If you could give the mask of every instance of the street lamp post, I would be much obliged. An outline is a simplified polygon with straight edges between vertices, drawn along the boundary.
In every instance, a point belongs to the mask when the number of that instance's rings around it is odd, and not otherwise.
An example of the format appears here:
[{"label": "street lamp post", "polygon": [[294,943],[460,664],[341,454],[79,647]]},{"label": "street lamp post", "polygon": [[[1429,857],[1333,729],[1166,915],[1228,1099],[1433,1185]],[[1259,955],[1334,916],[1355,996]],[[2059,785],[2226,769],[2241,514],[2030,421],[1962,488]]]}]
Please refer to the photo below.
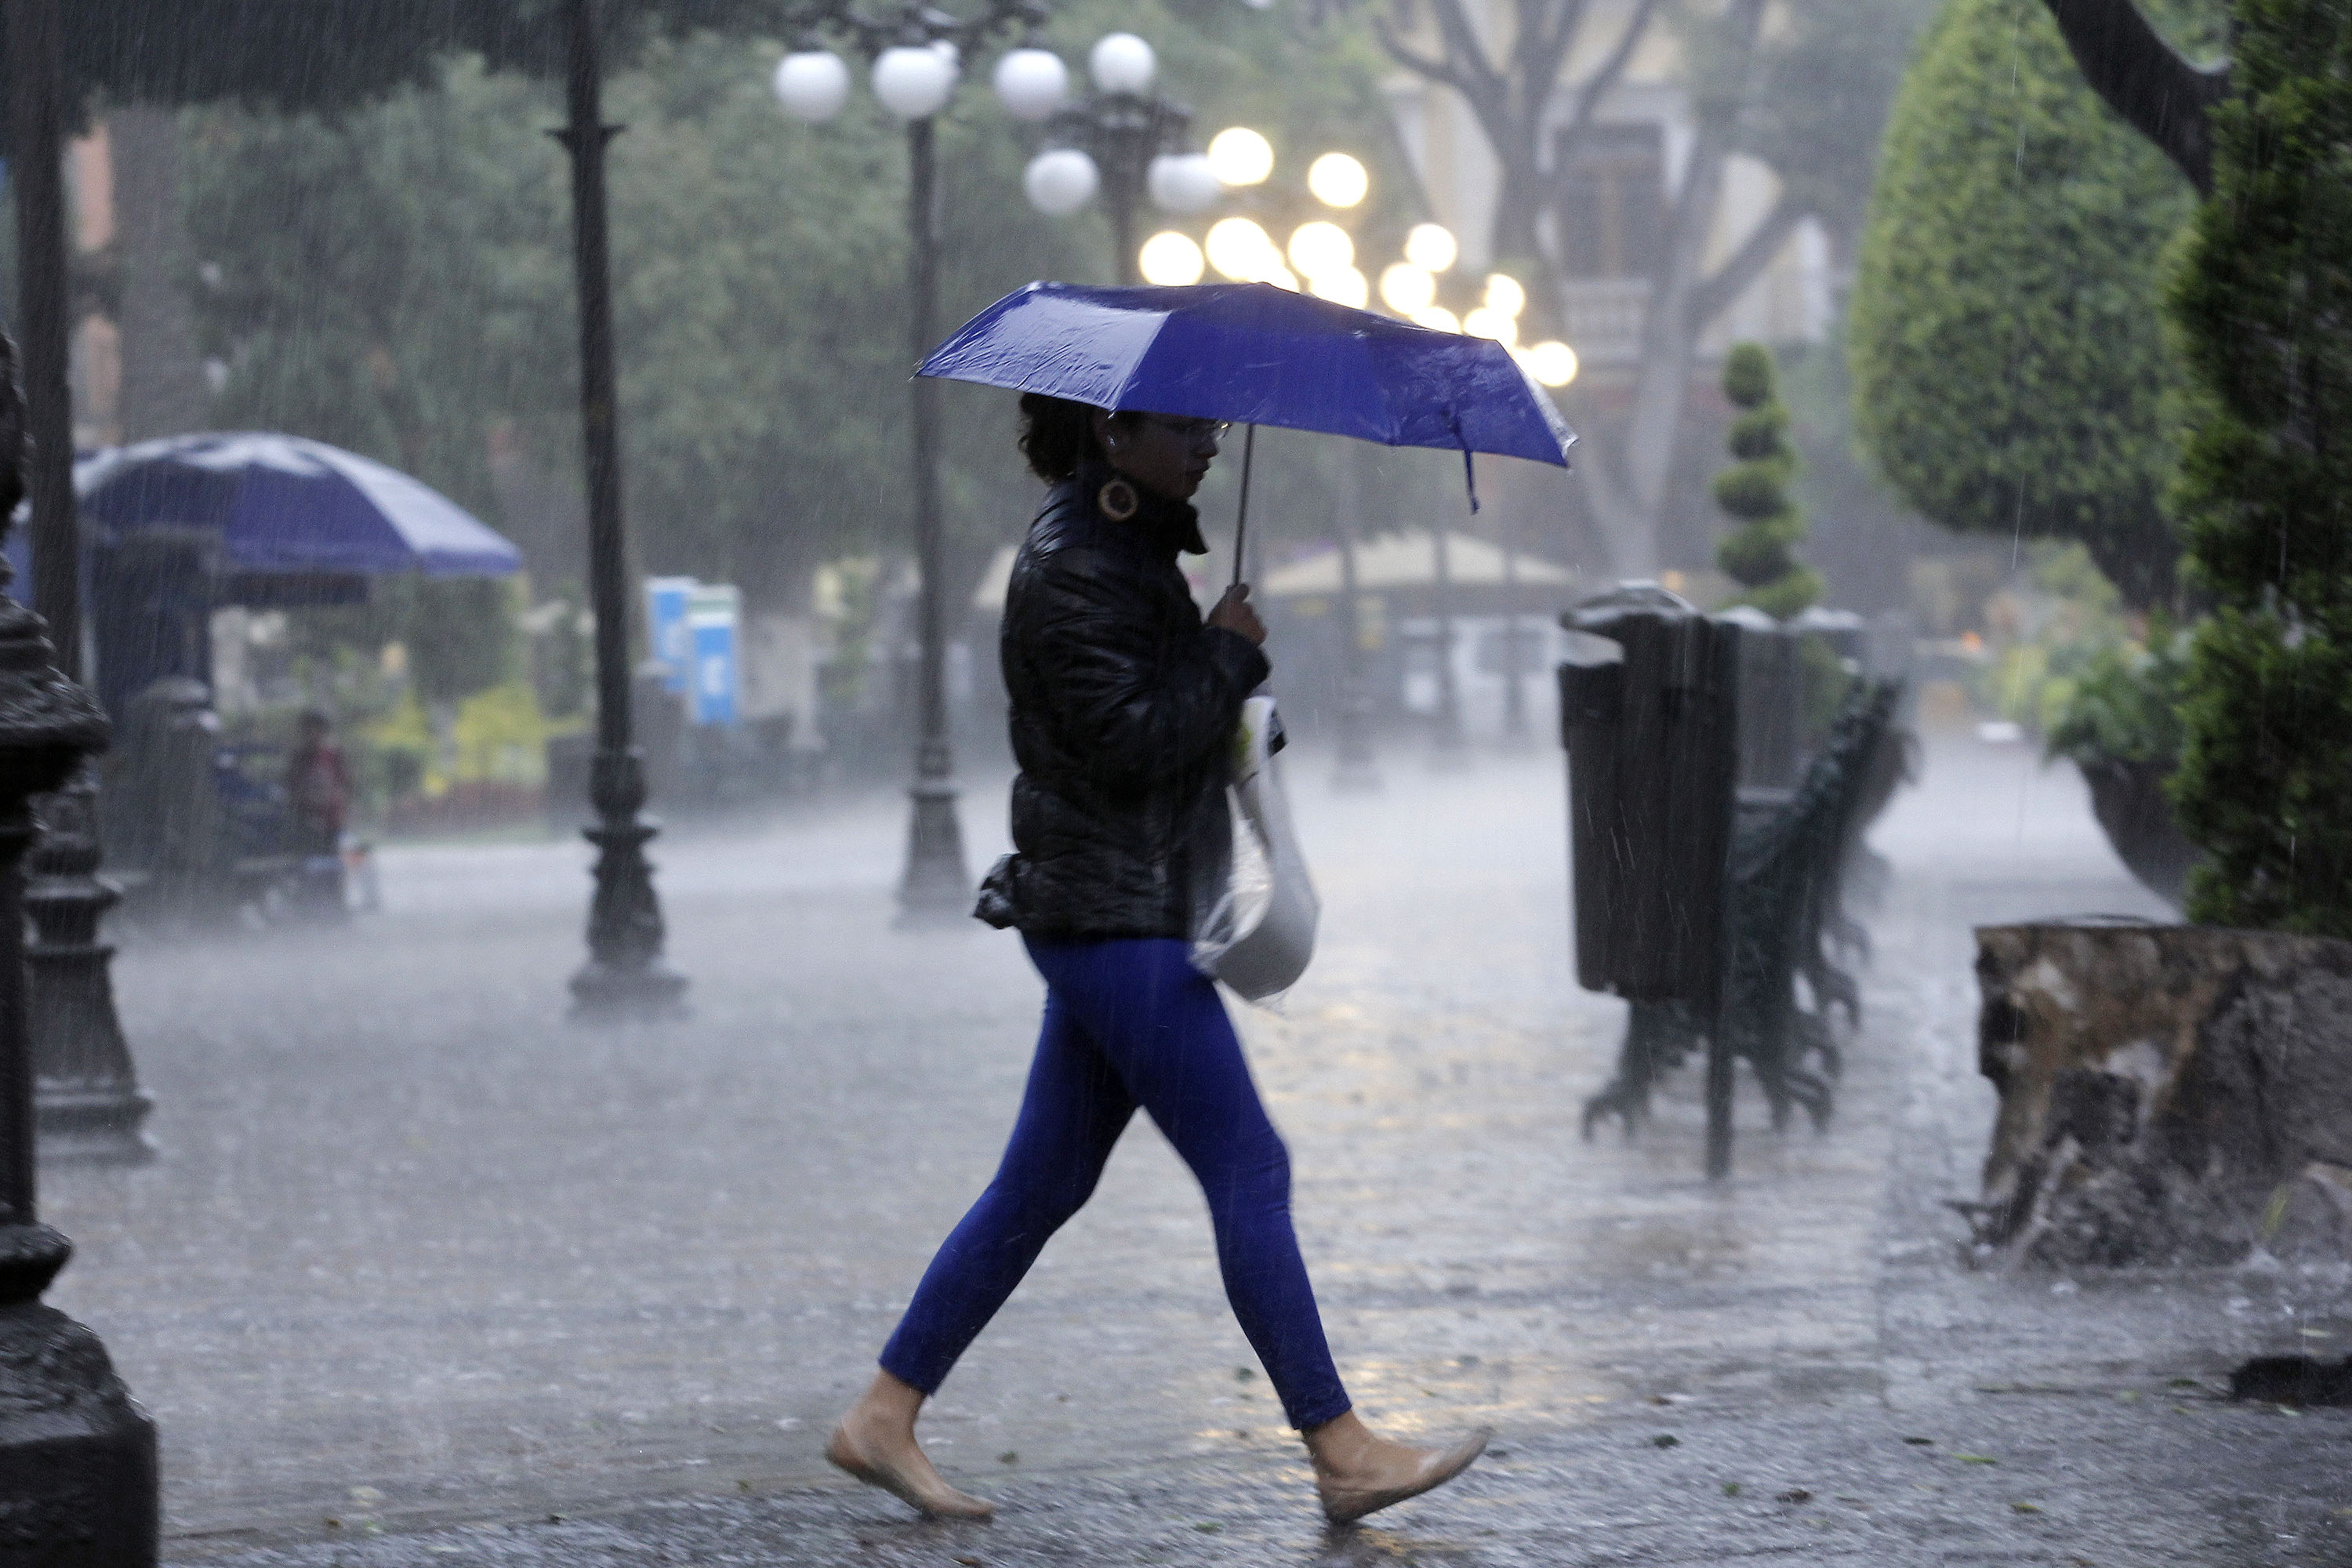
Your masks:
[{"label": "street lamp post", "polygon": [[[967,21],[916,0],[901,0],[882,14],[867,13],[843,0],[822,0],[793,11],[788,19],[804,41],[779,65],[774,89],[785,110],[814,122],[830,119],[847,100],[847,67],[818,41],[826,34],[843,35],[870,63],[872,86],[886,110],[906,124],[908,153],[908,345],[911,363],[930,351],[936,332],[939,190],[934,119],[953,95],[962,56],[1016,26],[1034,31],[1049,14],[1041,0],[992,0],[986,11]],[[902,923],[946,923],[967,915],[972,889],[961,843],[946,694],[947,587],[940,496],[938,393],[931,380],[911,377],[910,479],[920,585],[918,605],[919,737],[916,752],[907,857],[898,892]],[[1049,78],[1062,70],[1058,60],[1040,48],[1013,50],[998,72],[998,93],[1016,114],[1042,102],[1042,113],[1055,106],[1043,90],[1024,94],[1023,88],[1052,86],[1058,100],[1059,83],[1026,81],[1021,71]]]},{"label": "street lamp post", "polygon": [[1024,179],[1032,204],[1052,216],[1064,216],[1082,205],[1100,186],[1113,232],[1117,281],[1129,286],[1139,280],[1136,213],[1147,192],[1160,209],[1176,214],[1196,214],[1217,201],[1223,188],[1205,155],[1188,150],[1192,111],[1185,105],[1150,91],[1158,65],[1149,43],[1131,34],[1115,33],[1099,39],[1089,52],[1088,69],[1096,90],[1084,101],[1057,110],[1045,122],[1049,148],[1032,161]]},{"label": "street lamp post", "polygon": [[[29,1025],[35,1047],[39,1121],[47,1154],[131,1164],[151,1157],[152,1150],[140,1128],[152,1102],[141,1089],[115,1006],[110,968],[113,950],[100,940],[100,925],[120,891],[96,875],[101,861],[95,770],[86,763],[34,804],[40,836],[25,858],[33,879],[23,898],[34,929],[27,946]],[[29,451],[23,487],[30,492],[36,595],[55,641],[56,665],[71,679],[81,670],[80,548],[72,476],[72,418],[68,376],[67,257],[60,140],[64,112],[59,0],[11,0],[7,9],[14,195],[17,229]]]},{"label": "street lamp post", "polygon": [[644,849],[659,829],[638,816],[647,797],[640,751],[633,743],[624,516],[622,510],[605,201],[605,145],[620,128],[602,121],[600,67],[591,0],[566,0],[568,125],[553,133],[571,159],[581,352],[581,381],[597,700],[597,748],[592,763],[591,798],[599,820],[583,834],[598,849],[587,934],[589,959],[570,981],[575,1016],[591,1021],[674,1013],[688,982],[664,961],[665,927]]},{"label": "street lamp post", "polygon": [[[0,1516],[9,1521],[5,1560],[92,1568],[152,1568],[158,1557],[159,1508],[155,1427],[131,1398],[95,1333],[39,1300],[72,1251],[66,1237],[37,1220],[37,1043],[29,1032],[24,858],[38,833],[31,801],[57,791],[108,741],[108,722],[87,691],[60,673],[41,619],[6,595],[7,568],[0,563]],[[27,410],[16,385],[15,346],[0,335],[0,533],[23,494]],[[12,48],[55,37],[55,0],[18,0],[7,8]],[[18,170],[28,164],[19,140]]]}]

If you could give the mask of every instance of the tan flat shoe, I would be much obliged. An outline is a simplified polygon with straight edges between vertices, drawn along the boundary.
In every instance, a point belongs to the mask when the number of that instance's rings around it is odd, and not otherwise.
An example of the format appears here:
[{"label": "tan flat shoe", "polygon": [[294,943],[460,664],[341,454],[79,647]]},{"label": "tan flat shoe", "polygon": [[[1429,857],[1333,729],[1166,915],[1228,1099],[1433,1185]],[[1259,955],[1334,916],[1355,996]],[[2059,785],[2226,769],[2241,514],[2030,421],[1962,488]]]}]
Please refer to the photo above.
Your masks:
[{"label": "tan flat shoe", "polygon": [[1334,1525],[1346,1525],[1381,1510],[1433,1489],[1458,1476],[1482,1454],[1493,1435],[1492,1428],[1481,1428],[1448,1450],[1418,1450],[1418,1463],[1402,1473],[1376,1479],[1349,1478],[1347,1481],[1318,1476],[1318,1491],[1328,1520]]},{"label": "tan flat shoe", "polygon": [[913,1465],[897,1464],[868,1452],[853,1439],[845,1427],[836,1427],[824,1453],[828,1462],[861,1481],[888,1492],[929,1516],[983,1521],[992,1519],[993,1504],[950,1488],[918,1449]]}]

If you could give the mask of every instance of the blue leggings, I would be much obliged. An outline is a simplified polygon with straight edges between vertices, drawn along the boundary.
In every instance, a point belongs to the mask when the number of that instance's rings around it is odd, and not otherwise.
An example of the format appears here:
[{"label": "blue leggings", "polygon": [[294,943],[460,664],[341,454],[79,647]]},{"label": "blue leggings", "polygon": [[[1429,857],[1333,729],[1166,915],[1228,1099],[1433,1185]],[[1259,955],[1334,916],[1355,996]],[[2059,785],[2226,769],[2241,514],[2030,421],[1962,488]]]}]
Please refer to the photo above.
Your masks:
[{"label": "blue leggings", "polygon": [[1140,1104],[1200,1181],[1208,1202],[1227,1297],[1295,1427],[1315,1427],[1351,1407],[1333,1365],[1290,1220],[1288,1154],[1260,1103],[1239,1043],[1213,984],[1192,968],[1187,944],[1174,939],[1064,941],[1025,938],[1031,959],[1049,984],[1044,1023],[1016,1125],[995,1177],[937,1253],[879,1361],[885,1371],[931,1394],[1029,1269],[1048,1238],[1087,1202],[1118,1137]]}]

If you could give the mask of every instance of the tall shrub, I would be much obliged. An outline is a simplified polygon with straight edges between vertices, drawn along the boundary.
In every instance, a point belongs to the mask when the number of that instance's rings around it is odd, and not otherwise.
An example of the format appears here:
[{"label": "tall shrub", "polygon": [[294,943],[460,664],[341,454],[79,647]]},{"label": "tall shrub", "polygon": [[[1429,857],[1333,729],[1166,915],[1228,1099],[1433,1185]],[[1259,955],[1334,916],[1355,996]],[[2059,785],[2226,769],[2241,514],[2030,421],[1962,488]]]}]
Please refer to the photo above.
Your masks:
[{"label": "tall shrub", "polygon": [[2352,15],[2329,0],[2240,0],[2232,97],[2214,110],[2214,194],[2198,213],[2168,301],[2196,384],[2176,500],[2196,581],[2214,605],[2194,638],[2185,681],[2183,759],[2172,786],[2183,829],[2208,852],[2191,885],[2189,914],[2200,921],[2352,937]]},{"label": "tall shrub", "polygon": [[1792,547],[1805,536],[1805,519],[1789,494],[1797,458],[1787,437],[1788,412],[1778,395],[1776,368],[1770,353],[1759,343],[1736,344],[1727,360],[1722,389],[1738,410],[1727,442],[1735,464],[1719,472],[1712,484],[1715,500],[1740,525],[1717,544],[1717,564],[1744,589],[1738,599],[1783,620],[1799,614],[1820,595],[1819,575],[1796,562]]},{"label": "tall shrub", "polygon": [[[2160,308],[2159,258],[2191,213],[2192,191],[2162,154],[2125,126],[2084,83],[2042,0],[1950,0],[1925,40],[1895,101],[1860,253],[1848,330],[1855,432],[1889,481],[1920,514],[1945,529],[1998,536],[2080,540],[2131,605],[2169,604],[2177,547],[2160,504],[2176,458],[2159,408],[2179,374],[2165,352]],[[2200,12],[2205,0],[2182,0],[2165,11]]]}]

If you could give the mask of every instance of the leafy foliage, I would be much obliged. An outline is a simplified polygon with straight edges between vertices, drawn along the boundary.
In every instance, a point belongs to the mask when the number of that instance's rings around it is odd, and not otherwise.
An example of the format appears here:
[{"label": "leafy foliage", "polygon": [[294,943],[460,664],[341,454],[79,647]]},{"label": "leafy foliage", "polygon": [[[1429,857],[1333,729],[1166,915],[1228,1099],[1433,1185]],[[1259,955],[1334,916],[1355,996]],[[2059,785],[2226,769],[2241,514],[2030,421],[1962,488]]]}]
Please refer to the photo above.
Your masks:
[{"label": "leafy foliage", "polygon": [[1759,343],[1739,343],[1727,355],[1723,381],[1724,394],[1740,412],[1732,424],[1727,446],[1737,462],[1716,476],[1712,491],[1718,505],[1743,525],[1717,544],[1717,565],[1746,589],[1737,602],[1752,605],[1783,620],[1797,615],[1818,597],[1822,586],[1818,575],[1796,562],[1792,547],[1805,536],[1805,519],[1788,493],[1798,461],[1787,439],[1788,412],[1778,397],[1776,371],[1770,353]]},{"label": "leafy foliage", "polygon": [[2184,689],[2185,748],[2173,787],[2182,826],[2208,853],[2190,887],[2189,914],[2201,921],[2352,937],[2352,16],[2321,0],[2241,0],[2234,45],[2234,95],[2214,111],[2215,193],[2198,213],[2169,302],[2196,384],[2177,498],[2196,579],[2217,606],[2195,635]]},{"label": "leafy foliage", "polygon": [[2045,756],[2088,763],[2110,761],[2177,765],[2182,744],[2179,701],[2191,640],[2190,634],[2160,615],[2151,616],[2145,641],[2113,643],[2098,648],[2074,673],[2054,677],[2044,690],[2044,709],[2049,717],[2044,743]]},{"label": "leafy foliage", "polygon": [[1891,482],[1927,519],[1953,531],[2080,540],[2131,605],[2169,602],[2177,547],[2160,505],[2175,458],[2161,405],[2180,375],[2165,345],[2158,303],[2161,254],[2190,214],[2190,190],[2160,153],[2126,128],[2080,79],[2058,30],[2038,0],[1953,0],[1929,33],[1895,104],[1861,252],[1850,327],[1856,431]]},{"label": "leafy foliage", "polygon": [[[781,47],[706,33],[653,41],[607,85],[607,117],[629,127],[612,145],[611,192],[624,482],[633,546],[642,568],[738,582],[754,605],[791,599],[820,560],[904,547],[909,528],[905,137],[862,92],[836,121],[806,127],[779,113],[766,84]],[[568,174],[545,130],[562,117],[550,88],[462,56],[444,63],[434,81],[331,116],[222,107],[194,116],[189,212],[207,281],[196,292],[208,347],[230,367],[218,420],[310,434],[393,461],[498,521],[488,434],[504,428],[551,474],[579,472]],[[1200,87],[1202,127],[1243,119],[1267,131],[1293,175],[1327,146],[1352,149],[1375,171],[1374,223],[1402,228],[1412,185],[1388,140],[1375,57],[1351,35],[1230,7],[1200,11],[1097,2],[1065,8],[1047,38],[1071,58],[1116,24],[1152,37],[1171,87]],[[1034,213],[1018,193],[1030,141],[995,108],[980,63],[939,129],[944,192],[940,330],[1031,278],[1108,279],[1108,226],[1097,214],[1059,221]],[[1034,512],[1037,489],[1013,450],[1011,399],[953,386],[944,393],[944,485],[952,574],[962,590]],[[1257,503],[1271,532],[1318,531],[1328,509],[1324,451],[1261,441]],[[577,574],[576,563],[532,555],[543,588]],[[1203,509],[1230,504],[1223,471]]]}]

